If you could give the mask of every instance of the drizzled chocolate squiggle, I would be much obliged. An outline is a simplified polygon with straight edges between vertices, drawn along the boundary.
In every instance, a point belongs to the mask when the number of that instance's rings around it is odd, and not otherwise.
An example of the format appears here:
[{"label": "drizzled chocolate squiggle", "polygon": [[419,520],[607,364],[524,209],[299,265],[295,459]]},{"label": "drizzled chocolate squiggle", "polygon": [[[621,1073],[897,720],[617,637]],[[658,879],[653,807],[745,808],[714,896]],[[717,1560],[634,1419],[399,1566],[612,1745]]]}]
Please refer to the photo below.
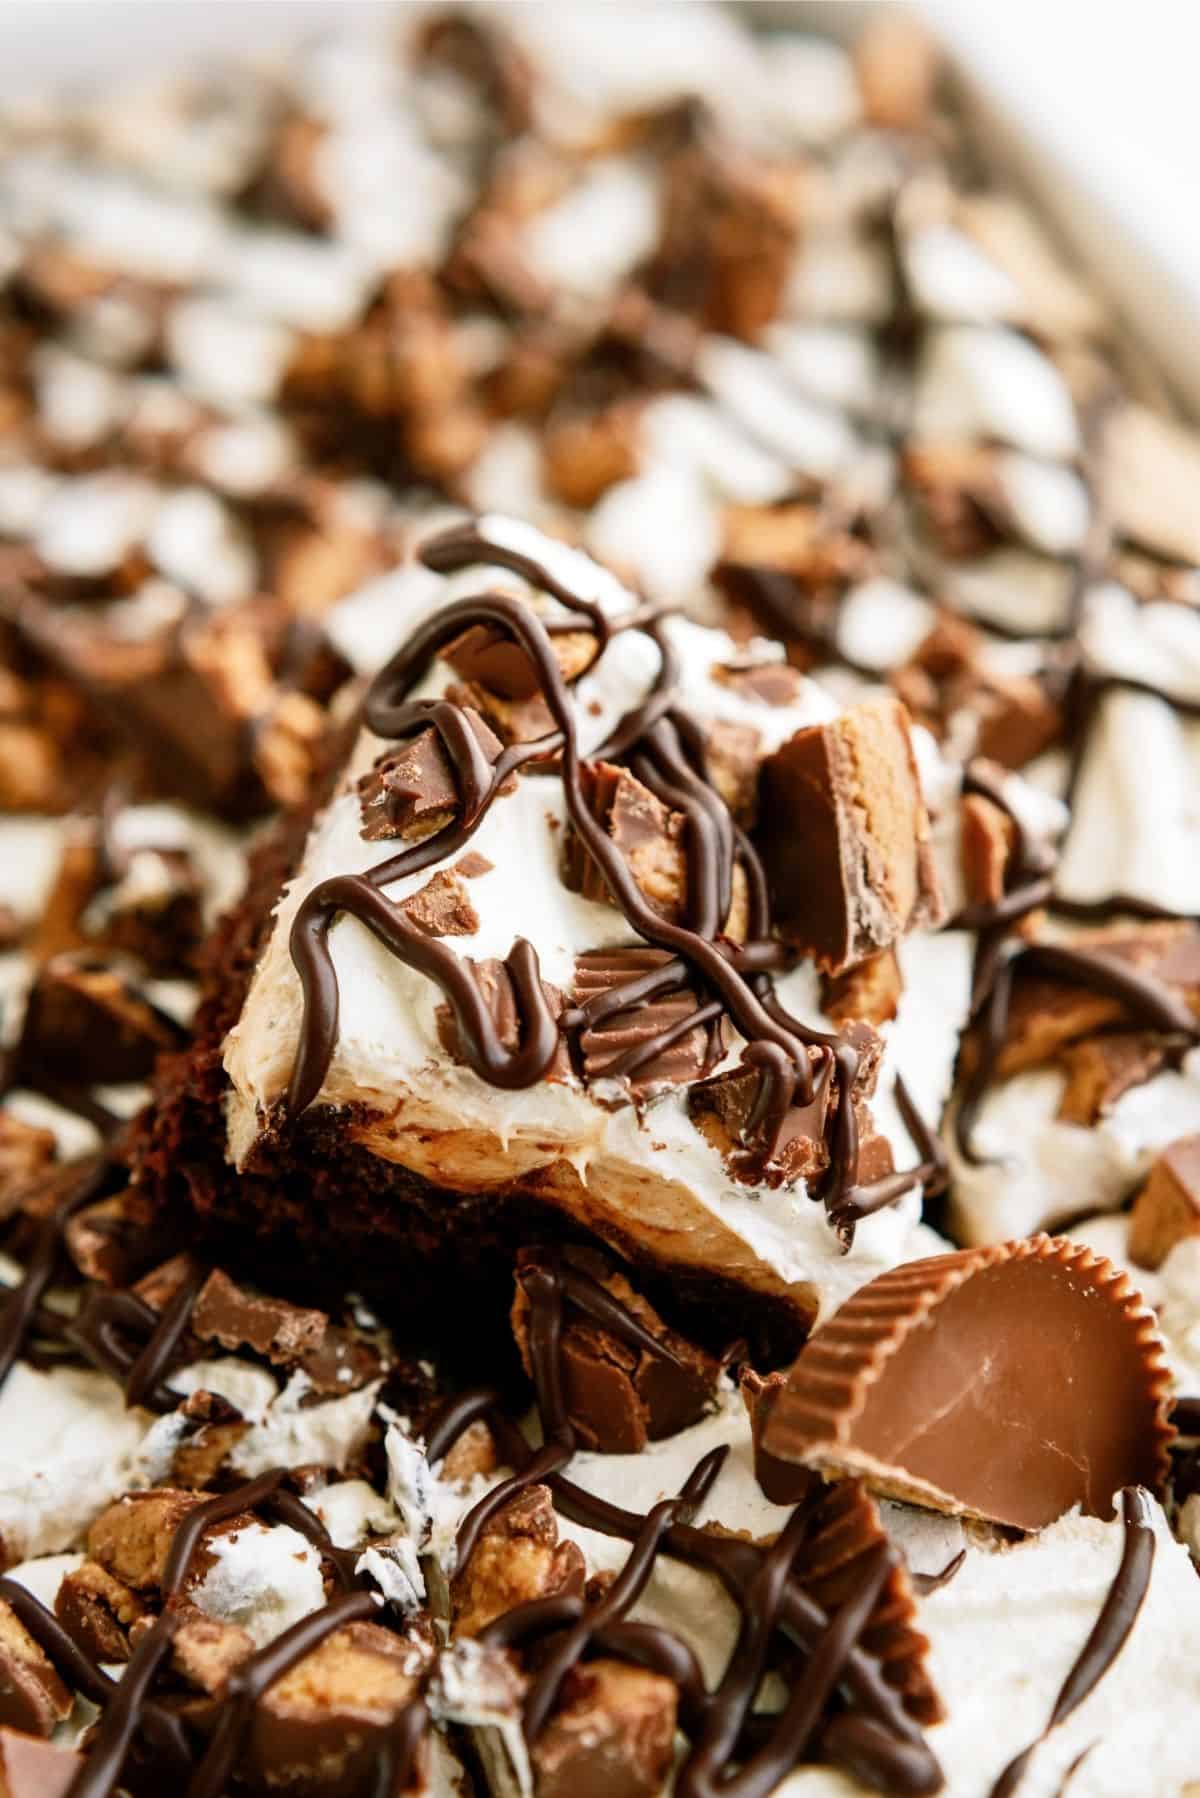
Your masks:
[{"label": "drizzled chocolate squiggle", "polygon": [[[767,885],[760,861],[707,775],[700,727],[678,706],[676,663],[655,619],[608,621],[600,607],[573,592],[542,565],[463,526],[434,538],[420,552],[426,565],[439,572],[492,563],[514,571],[557,600],[598,637],[598,655],[619,628],[645,628],[660,649],[660,672],[649,695],[617,723],[602,751],[626,759],[633,774],[686,822],[687,916],[676,923],[650,907],[622,855],[588,807],[572,702],[546,625],[519,599],[488,592],[442,609],[420,627],[373,681],[364,706],[367,725],[383,739],[402,739],[431,726],[437,732],[459,785],[459,816],[441,831],[361,875],[334,876],[309,892],[294,920],[289,944],[304,998],[303,1024],[286,1103],[293,1116],[313,1102],[323,1085],[336,1045],[340,995],[327,935],[341,912],[357,918],[395,957],[435,981],[450,1003],[464,1057],[480,1077],[500,1087],[527,1087],[545,1076],[560,1035],[544,998],[534,947],[519,937],[506,961],[522,1025],[516,1047],[502,1045],[470,963],[419,931],[379,889],[459,850],[479,826],[507,779],[520,768],[557,758],[569,820],[633,932],[671,957],[648,989],[642,976],[604,995],[604,1016],[636,1005],[684,975],[701,990],[701,1009],[692,1026],[726,1013],[747,1042],[743,1058],[761,1074],[753,1127],[778,1131],[794,1099],[812,1102],[814,1049],[838,1089],[830,1170],[822,1196],[847,1248],[858,1217],[892,1201],[922,1178],[919,1169],[863,1190],[857,1187],[858,1143],[852,1091],[859,1069],[859,1053],[846,1038],[813,1030],[787,1012],[774,992],[771,973],[790,959],[771,931]],[[486,761],[461,709],[447,701],[413,702],[408,697],[442,647],[478,624],[498,629],[526,653],[555,729],[537,742],[508,748],[493,766]],[[748,941],[740,947],[719,934],[731,901],[735,865],[745,871],[750,913]],[[642,1061],[670,1046],[660,1035],[638,1049]]]},{"label": "drizzled chocolate squiggle", "polygon": [[[536,1483],[547,1484],[561,1513],[588,1528],[634,1544],[625,1568],[600,1604],[591,1607],[570,1594],[535,1600],[499,1617],[482,1635],[501,1646],[539,1643],[538,1673],[527,1695],[524,1723],[528,1740],[535,1741],[565,1670],[589,1649],[627,1659],[668,1675],[680,1688],[680,1717],[691,1744],[678,1775],[678,1789],[696,1798],[764,1798],[796,1763],[817,1753],[882,1791],[918,1795],[940,1791],[943,1777],[922,1733],[861,1638],[896,1563],[895,1553],[882,1540],[855,1570],[848,1593],[831,1618],[794,1576],[794,1562],[811,1540],[822,1495],[816,1484],[771,1549],[694,1526],[689,1515],[718,1477],[725,1451],[717,1450],[699,1463],[679,1495],[642,1517],[576,1486],[565,1474],[576,1439],[565,1406],[561,1345],[566,1307],[575,1306],[629,1340],[638,1327],[636,1317],[587,1275],[546,1250],[519,1276],[530,1304],[529,1351],[544,1446],[531,1452],[500,1411],[488,1388],[461,1394],[429,1422],[426,1457],[435,1464],[473,1421],[486,1418],[515,1474],[492,1489],[463,1519],[457,1541],[457,1567],[465,1567],[486,1524],[519,1492]],[[742,1614],[737,1645],[718,1690],[707,1693],[691,1647],[671,1631],[630,1623],[625,1617],[663,1553],[714,1574]],[[780,1631],[807,1655],[784,1712],[768,1719],[753,1716],[754,1700]],[[834,1686],[843,1687],[850,1707],[835,1717],[827,1715]]]}]

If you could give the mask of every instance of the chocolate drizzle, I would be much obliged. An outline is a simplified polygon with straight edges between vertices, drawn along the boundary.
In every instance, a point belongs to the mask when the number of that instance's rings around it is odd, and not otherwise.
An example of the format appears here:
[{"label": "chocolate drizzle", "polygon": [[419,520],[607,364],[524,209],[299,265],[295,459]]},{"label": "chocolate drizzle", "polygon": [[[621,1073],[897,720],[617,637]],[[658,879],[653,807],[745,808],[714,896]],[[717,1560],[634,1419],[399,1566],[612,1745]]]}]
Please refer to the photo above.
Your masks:
[{"label": "chocolate drizzle", "polygon": [[1007,1766],[992,1787],[988,1798],[1012,1798],[1039,1744],[1082,1703],[1118,1657],[1134,1625],[1150,1583],[1156,1544],[1148,1500],[1140,1488],[1127,1488],[1120,1494],[1125,1535],[1121,1561],[1093,1628],[1059,1692],[1043,1734]]},{"label": "chocolate drizzle", "polygon": [[[320,883],[304,900],[292,926],[291,949],[304,996],[303,1026],[286,1102],[293,1116],[317,1098],[336,1047],[339,997],[328,937],[333,920],[343,911],[358,919],[395,957],[434,980],[451,1004],[464,1057],[480,1077],[500,1087],[527,1087],[545,1076],[559,1040],[559,1030],[542,993],[535,950],[518,937],[507,961],[524,1027],[514,1050],[500,1044],[470,963],[417,930],[379,889],[463,848],[508,779],[523,766],[558,758],[569,821],[632,930],[666,957],[659,974],[614,987],[587,1016],[589,1026],[689,982],[700,996],[693,1023],[710,1025],[725,1013],[747,1041],[743,1059],[762,1073],[758,1122],[780,1120],[794,1101],[812,1103],[814,1048],[839,1093],[829,1172],[821,1196],[846,1248],[859,1217],[892,1201],[919,1179],[919,1172],[857,1187],[858,1141],[852,1094],[859,1071],[860,1053],[846,1037],[813,1030],[786,1011],[773,991],[770,970],[787,965],[787,953],[772,934],[763,866],[706,773],[701,729],[677,704],[678,669],[657,618],[609,620],[600,606],[571,591],[544,566],[464,526],[433,538],[420,551],[425,565],[441,573],[487,563],[511,569],[566,607],[577,630],[581,617],[603,647],[618,628],[646,628],[660,650],[660,672],[649,695],[618,722],[599,754],[624,757],[636,778],[686,822],[687,910],[681,922],[665,918],[648,903],[623,857],[587,805],[571,698],[547,627],[529,606],[508,595],[487,592],[442,609],[423,624],[376,677],[364,702],[366,723],[381,739],[400,739],[433,725],[460,783],[460,811],[453,823],[360,876],[337,876]],[[502,632],[525,652],[555,729],[533,743],[512,746],[490,765],[459,708],[447,701],[415,702],[407,697],[441,649],[474,625]],[[669,1049],[686,1027],[674,1016],[641,1044],[617,1073],[628,1076]],[[719,934],[730,907],[736,866],[744,869],[749,913],[747,942],[738,946]],[[568,1027],[583,1020],[569,1012]]]},{"label": "chocolate drizzle", "polygon": [[[183,1719],[151,1696],[153,1684],[169,1654],[181,1622],[180,1602],[198,1546],[209,1527],[251,1509],[277,1510],[279,1499],[292,1499],[284,1515],[326,1554],[332,1547],[320,1521],[291,1495],[280,1490],[287,1471],[280,1467],[194,1506],[175,1529],[162,1576],[164,1610],[138,1643],[119,1683],[82,1651],[43,1605],[16,1582],[0,1577],[0,1594],[73,1689],[102,1708],[91,1748],[68,1789],[68,1798],[108,1798],[125,1776],[129,1756],[139,1742],[156,1789],[166,1789],[166,1782],[184,1784],[190,1798],[220,1798],[234,1769],[256,1705],[276,1681],[345,1625],[368,1618],[380,1622],[385,1614],[366,1589],[345,1590],[240,1663],[205,1712],[212,1733],[198,1762]],[[399,1709],[379,1750],[380,1789],[400,1790],[410,1775],[430,1722],[420,1691]]]},{"label": "chocolate drizzle", "polygon": [[1172,1036],[1190,1044],[1200,1040],[1200,1022],[1184,1001],[1153,973],[1132,967],[1114,954],[1064,943],[1038,942],[1022,945],[991,941],[982,937],[976,957],[972,1015],[979,1032],[979,1057],[962,1091],[955,1121],[957,1143],[965,1159],[978,1166],[984,1159],[972,1144],[973,1127],[1004,1047],[1014,983],[1018,973],[1039,974],[1077,984],[1116,1000],[1136,1025]]},{"label": "chocolate drizzle", "polygon": [[[532,1742],[547,1719],[561,1678],[583,1653],[593,1651],[628,1659],[667,1674],[680,1688],[680,1718],[691,1745],[679,1771],[677,1789],[697,1798],[728,1792],[739,1798],[763,1798],[796,1762],[816,1752],[883,1792],[921,1794],[941,1790],[941,1773],[906,1705],[861,1640],[898,1557],[883,1539],[856,1563],[850,1589],[829,1614],[797,1578],[797,1565],[819,1524],[821,1489],[816,1481],[772,1549],[694,1526],[690,1514],[719,1476],[724,1450],[704,1457],[679,1495],[642,1517],[583,1489],[564,1475],[575,1444],[563,1397],[561,1346],[565,1302],[592,1304],[594,1295],[558,1257],[543,1255],[522,1273],[530,1304],[529,1351],[545,1446],[531,1452],[499,1412],[494,1393],[482,1388],[458,1396],[429,1422],[426,1455],[435,1464],[470,1423],[485,1417],[516,1472],[486,1495],[464,1518],[458,1538],[457,1568],[465,1566],[487,1522],[523,1489],[544,1481],[563,1515],[588,1528],[632,1543],[626,1566],[598,1605],[563,1593],[518,1606],[485,1627],[483,1639],[503,1646],[539,1643],[538,1670],[527,1696],[524,1729]],[[707,1694],[692,1649],[669,1631],[629,1622],[624,1615],[640,1594],[660,1552],[714,1574],[738,1607],[741,1621],[737,1646],[717,1692]],[[766,1720],[751,1710],[774,1644],[784,1638],[807,1657],[783,1712]],[[603,1325],[632,1337],[638,1321],[606,1292]],[[831,1718],[828,1705],[836,1688],[850,1708]]]}]

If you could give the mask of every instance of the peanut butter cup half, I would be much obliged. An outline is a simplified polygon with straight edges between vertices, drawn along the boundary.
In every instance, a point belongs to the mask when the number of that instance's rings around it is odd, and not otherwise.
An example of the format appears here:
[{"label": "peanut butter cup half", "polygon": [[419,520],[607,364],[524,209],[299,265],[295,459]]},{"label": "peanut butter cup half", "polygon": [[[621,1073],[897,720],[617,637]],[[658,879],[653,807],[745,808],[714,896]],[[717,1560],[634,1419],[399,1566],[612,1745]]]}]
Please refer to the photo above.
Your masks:
[{"label": "peanut butter cup half", "polygon": [[1117,1489],[1136,1483],[1161,1493],[1167,1469],[1169,1377],[1154,1319],[1129,1277],[1089,1249],[1068,1239],[1039,1236],[903,1264],[862,1287],[810,1338],[772,1404],[761,1438],[769,1456],[815,1469],[830,1478],[861,1476],[875,1491],[949,1513],[964,1514],[1025,1530],[1039,1529],[1078,1504],[1089,1515],[1110,1518]]}]

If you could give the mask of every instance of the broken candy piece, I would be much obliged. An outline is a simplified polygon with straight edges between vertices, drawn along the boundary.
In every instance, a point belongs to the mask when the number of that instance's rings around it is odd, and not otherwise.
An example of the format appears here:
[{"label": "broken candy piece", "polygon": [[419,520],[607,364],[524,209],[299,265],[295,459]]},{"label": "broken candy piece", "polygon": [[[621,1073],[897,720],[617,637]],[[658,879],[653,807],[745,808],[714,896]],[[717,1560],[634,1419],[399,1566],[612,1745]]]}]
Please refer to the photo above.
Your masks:
[{"label": "broken candy piece", "polygon": [[530,1600],[562,1593],[582,1593],[586,1570],[582,1553],[576,1543],[559,1540],[557,1519],[548,1487],[536,1484],[523,1490],[489,1520],[468,1560],[455,1574],[452,1589],[455,1631],[460,1636],[474,1636],[497,1617]]},{"label": "broken candy piece", "polygon": [[560,1703],[536,1742],[532,1756],[538,1798],[590,1798],[591,1793],[612,1798],[652,1798],[661,1791],[671,1766],[678,1694],[674,1682],[655,1672],[602,1657],[572,1669],[563,1683]]},{"label": "broken candy piece", "polygon": [[63,1798],[84,1763],[81,1756],[73,1751],[7,1728],[0,1728],[0,1798]]},{"label": "broken candy piece", "polygon": [[861,1476],[875,1491],[952,1514],[964,1514],[1027,1530],[1039,1529],[1078,1504],[1087,1515],[1111,1516],[1114,1491],[1135,1483],[1161,1492],[1166,1475],[1168,1372],[1152,1315],[1126,1276],[1089,1249],[1066,1239],[1038,1236],[898,1266],[863,1287],[809,1340],[770,1409],[762,1437],[767,1453],[834,1477]]},{"label": "broken candy piece", "polygon": [[[408,843],[419,841],[443,828],[460,809],[461,799],[453,765],[436,730],[431,727],[381,756],[357,784],[362,816],[361,834],[369,840],[398,838]],[[476,711],[467,710],[466,719],[486,758],[494,763],[501,751],[501,743]]]},{"label": "broken candy piece", "polygon": [[[562,1289],[566,1315],[560,1340],[564,1399],[567,1415],[583,1447],[607,1454],[640,1452],[648,1442],[668,1437],[698,1421],[712,1396],[720,1370],[717,1360],[668,1327],[650,1304],[634,1291],[624,1276],[609,1269],[603,1257],[584,1250],[565,1250]],[[543,1250],[521,1251],[512,1316],[514,1335],[527,1372],[532,1372],[529,1342],[531,1302],[520,1274],[523,1267],[556,1265]],[[612,1301],[613,1328],[572,1300],[577,1292],[586,1306],[589,1294]]]},{"label": "broken candy piece", "polygon": [[0,1728],[20,1730],[41,1737],[48,1737],[56,1725],[68,1716],[72,1707],[71,1696],[50,1660],[7,1603],[0,1601]]},{"label": "broken candy piece", "polygon": [[1151,1269],[1157,1268],[1177,1242],[1200,1233],[1200,1134],[1192,1134],[1168,1144],[1157,1157],[1148,1180],[1133,1206],[1128,1247],[1131,1258],[1139,1265]]},{"label": "broken candy piece", "polygon": [[759,816],[771,820],[771,831],[759,833],[781,933],[831,973],[887,948],[917,925],[936,925],[945,915],[929,843],[929,828],[905,708],[891,696],[867,700],[826,723],[803,728],[762,763]]}]

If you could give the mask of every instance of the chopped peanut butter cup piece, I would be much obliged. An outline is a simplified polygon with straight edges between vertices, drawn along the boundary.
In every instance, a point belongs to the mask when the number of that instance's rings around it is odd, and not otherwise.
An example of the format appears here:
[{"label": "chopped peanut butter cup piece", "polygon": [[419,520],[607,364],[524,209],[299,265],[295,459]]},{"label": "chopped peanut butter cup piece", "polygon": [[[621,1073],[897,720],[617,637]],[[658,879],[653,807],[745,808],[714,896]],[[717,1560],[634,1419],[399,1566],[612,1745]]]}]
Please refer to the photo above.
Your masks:
[{"label": "chopped peanut butter cup piece", "polygon": [[1085,1039],[1065,1047],[1058,1059],[1068,1078],[1056,1115],[1061,1121],[1091,1126],[1108,1113],[1124,1093],[1150,1080],[1167,1062],[1167,1050],[1163,1039],[1149,1032],[1118,1031]]},{"label": "chopped peanut butter cup piece", "polygon": [[[379,758],[357,784],[362,816],[361,834],[369,840],[399,838],[406,842],[417,842],[443,828],[457,813],[462,803],[455,772],[437,731],[431,727]],[[494,763],[501,751],[501,742],[476,711],[468,710],[465,717],[487,759]]]},{"label": "chopped peanut butter cup piece", "polygon": [[583,1554],[575,1542],[559,1540],[557,1517],[548,1487],[535,1484],[523,1490],[487,1522],[465,1566],[458,1569],[451,1587],[455,1632],[460,1636],[475,1636],[492,1621],[521,1603],[561,1593],[582,1593],[586,1574]]},{"label": "chopped peanut butter cup piece", "polygon": [[771,1406],[762,1437],[767,1453],[833,1477],[860,1476],[875,1490],[913,1503],[1027,1530],[1039,1529],[1077,1504],[1089,1515],[1111,1517],[1115,1491],[1137,1483],[1161,1493],[1167,1470],[1169,1375],[1152,1315],[1126,1275],[1087,1248],[1066,1239],[1040,1236],[898,1266],[863,1287],[809,1340]]},{"label": "chopped peanut butter cup piece", "polygon": [[[700,1010],[699,1000],[690,986],[638,1001],[584,1023],[577,1038],[582,1075],[588,1084],[625,1082],[633,1095],[641,1099],[668,1087],[690,1084],[718,1063],[728,1042],[724,1016],[687,1026]],[[578,1007],[593,1004],[665,966],[672,959],[665,951],[641,946],[584,952],[576,961],[574,996]]]},{"label": "chopped peanut butter cup piece", "polygon": [[674,1682],[660,1674],[616,1660],[597,1658],[573,1668],[562,1683],[560,1702],[537,1739],[531,1755],[538,1798],[653,1798],[662,1790],[672,1763],[678,1693]]},{"label": "chopped peanut butter cup piece", "polygon": [[321,1311],[296,1306],[281,1300],[252,1295],[219,1270],[212,1271],[196,1298],[190,1321],[192,1332],[203,1340],[211,1340],[230,1351],[247,1348],[276,1364],[289,1365],[321,1347],[329,1318]]},{"label": "chopped peanut butter cup piece", "polygon": [[894,950],[884,950],[834,975],[823,976],[821,990],[822,1008],[838,1025],[861,1021],[876,1027],[896,1017],[904,984]]},{"label": "chopped peanut butter cup piece", "polygon": [[0,1601],[0,1727],[18,1730],[41,1737],[49,1737],[55,1726],[65,1720],[72,1708],[71,1696],[50,1660],[7,1603]]},{"label": "chopped peanut butter cup piece", "polygon": [[[1086,968],[1081,968],[1079,978],[1018,970],[1009,1007],[1003,1045],[994,1070],[1000,1078],[1058,1058],[1071,1045],[1107,1029],[1134,1021],[1121,997],[1089,982]],[[1099,971],[1108,965],[1158,983],[1200,1018],[1200,927],[1190,922],[1156,921],[1142,924],[1109,926],[1077,933],[1066,946],[1095,959]]]},{"label": "chopped peanut butter cup piece", "polygon": [[825,724],[803,728],[763,762],[760,791],[760,842],[783,935],[833,973],[889,947],[914,927],[939,923],[944,913],[929,841],[929,828],[905,708],[891,697],[864,701]]},{"label": "chopped peanut butter cup piece", "polygon": [[14,1730],[0,1727],[0,1798],[63,1798],[85,1763],[81,1754]]},{"label": "chopped peanut butter cup piece", "polygon": [[1157,1157],[1145,1186],[1134,1204],[1130,1225],[1129,1254],[1136,1263],[1150,1269],[1157,1268],[1176,1244],[1188,1237],[1200,1235],[1200,1134],[1192,1134],[1168,1144]]},{"label": "chopped peanut butter cup piece", "polygon": [[19,1050],[20,1069],[34,1071],[68,1082],[78,1080],[81,1068],[103,1068],[107,1082],[143,1080],[152,1072],[159,1052],[180,1047],[186,1035],[176,1021],[145,999],[118,970],[86,958],[60,954],[43,966],[30,993]]},{"label": "chopped peanut butter cup piece", "polygon": [[720,1363],[670,1327],[622,1275],[612,1270],[600,1254],[582,1249],[565,1250],[560,1259],[535,1248],[519,1253],[516,1289],[511,1315],[514,1335],[527,1373],[533,1373],[530,1346],[531,1302],[522,1279],[522,1269],[546,1269],[552,1279],[558,1274],[566,1315],[560,1338],[561,1374],[566,1411],[582,1446],[605,1454],[640,1452],[648,1442],[668,1437],[698,1421],[712,1397],[720,1372]]},{"label": "chopped peanut butter cup piece", "polygon": [[[671,809],[625,768],[602,762],[581,768],[581,786],[589,809],[618,849],[628,870],[649,905],[668,921],[679,921],[686,916],[688,896],[686,821],[684,813]],[[613,902],[602,871],[573,828],[567,832],[564,848],[564,880],[570,888],[599,903]],[[739,863],[734,869],[731,904],[722,933],[734,940],[745,940],[748,896],[745,873]]]},{"label": "chopped peanut butter cup piece", "polygon": [[322,1798],[370,1792],[382,1761],[385,1738],[406,1705],[418,1696],[422,1656],[417,1645],[370,1621],[350,1623],[334,1632],[272,1684],[255,1705],[238,1771],[254,1791],[282,1791]]}]

